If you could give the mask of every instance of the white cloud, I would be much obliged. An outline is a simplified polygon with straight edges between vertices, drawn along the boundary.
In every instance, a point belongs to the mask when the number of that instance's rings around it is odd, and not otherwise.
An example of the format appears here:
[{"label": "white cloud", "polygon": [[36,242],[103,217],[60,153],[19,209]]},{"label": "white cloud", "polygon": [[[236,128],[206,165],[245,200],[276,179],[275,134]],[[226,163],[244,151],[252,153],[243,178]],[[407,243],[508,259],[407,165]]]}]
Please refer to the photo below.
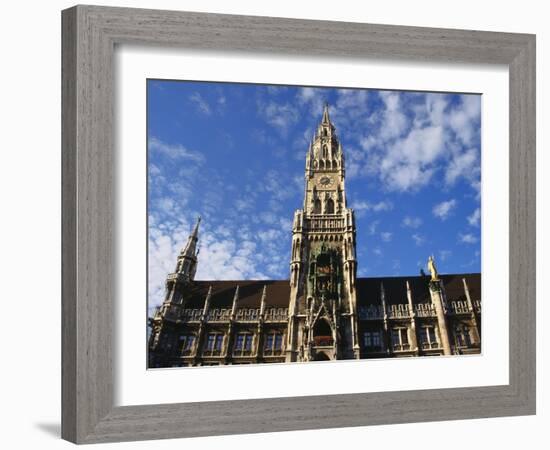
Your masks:
[{"label": "white cloud", "polygon": [[201,165],[206,159],[202,153],[188,149],[180,144],[171,145],[164,142],[155,137],[149,137],[148,144],[149,151],[159,153],[171,159],[183,159],[192,161]]},{"label": "white cloud", "polygon": [[380,130],[380,136],[382,140],[386,141],[390,139],[399,137],[403,135],[409,125],[409,121],[403,111],[400,100],[401,94],[397,92],[386,91],[378,93],[385,106],[385,110],[383,114],[382,124]]},{"label": "white cloud", "polygon": [[374,235],[376,232],[378,226],[380,222],[381,221],[378,220],[374,221],[369,224],[369,229],[368,227],[369,233],[370,235]]},{"label": "white cloud", "polygon": [[258,105],[260,113],[268,123],[279,131],[282,135],[286,137],[292,125],[297,123],[300,117],[298,109],[289,103],[281,104],[274,101],[270,101],[266,103],[260,101]]},{"label": "white cloud", "polygon": [[197,107],[198,111],[205,115],[210,115],[212,112],[211,108],[207,101],[197,92],[194,92],[190,97],[190,99],[195,106]]},{"label": "white cloud", "polygon": [[439,253],[439,259],[443,262],[445,262],[452,254],[452,252],[448,250],[440,250]]},{"label": "white cloud", "polygon": [[407,136],[394,142],[380,162],[380,175],[387,188],[391,190],[403,191],[414,190],[428,184],[435,170],[432,165],[445,149],[445,139],[442,127],[427,127],[420,129],[412,129]]},{"label": "white cloud", "polygon": [[297,97],[299,103],[306,106],[311,115],[315,117],[319,115],[323,108],[325,100],[325,91],[322,89],[309,87],[305,87],[298,90]]},{"label": "white cloud", "polygon": [[393,209],[393,203],[389,201],[381,201],[377,203],[372,203],[365,201],[357,201],[352,204],[352,208],[356,213],[357,217],[362,217],[368,211],[378,212],[385,211],[389,211]]},{"label": "white cloud", "polygon": [[471,215],[467,217],[468,223],[472,226],[478,227],[480,224],[480,219],[481,217],[480,212],[480,208],[476,208],[472,214]]},{"label": "white cloud", "polygon": [[[464,178],[474,190],[479,191],[479,136],[480,102],[479,96],[471,95],[463,95],[458,103],[451,103],[450,96],[442,94],[430,94],[390,92],[380,92],[379,96],[384,106],[368,116],[368,108],[359,118],[368,131],[354,132],[346,138],[359,144],[361,151],[356,155],[346,150],[348,158],[345,165],[350,168],[351,178],[362,176],[377,176],[387,190],[400,192],[415,191],[430,184],[434,177],[442,175],[447,185],[452,185],[460,178]],[[355,123],[351,118],[352,113],[343,108],[338,110],[344,123]]]},{"label": "white cloud", "polygon": [[473,244],[477,243],[479,239],[474,235],[470,233],[465,233],[467,234],[459,234],[459,241],[463,243],[472,244]]},{"label": "white cloud", "polygon": [[421,218],[417,217],[405,216],[402,223],[403,226],[406,227],[415,229],[419,227],[423,223]]},{"label": "white cloud", "polygon": [[437,217],[442,220],[446,220],[452,212],[452,211],[456,206],[457,202],[453,199],[442,202],[434,206],[432,210],[433,214]]},{"label": "white cloud", "polygon": [[448,185],[453,185],[460,176],[471,180],[476,181],[478,177],[480,169],[477,149],[472,148],[453,156],[446,169],[445,176],[445,180]]},{"label": "white cloud", "polygon": [[381,240],[385,242],[389,242],[392,240],[393,234],[394,233],[388,232],[381,232],[380,234]]},{"label": "white cloud", "polygon": [[421,235],[417,233],[416,233],[412,235],[412,237],[414,241],[417,246],[421,246],[425,241],[425,238]]},{"label": "white cloud", "polygon": [[382,256],[382,249],[381,251],[380,247],[376,247],[373,249],[373,253],[378,256]]}]

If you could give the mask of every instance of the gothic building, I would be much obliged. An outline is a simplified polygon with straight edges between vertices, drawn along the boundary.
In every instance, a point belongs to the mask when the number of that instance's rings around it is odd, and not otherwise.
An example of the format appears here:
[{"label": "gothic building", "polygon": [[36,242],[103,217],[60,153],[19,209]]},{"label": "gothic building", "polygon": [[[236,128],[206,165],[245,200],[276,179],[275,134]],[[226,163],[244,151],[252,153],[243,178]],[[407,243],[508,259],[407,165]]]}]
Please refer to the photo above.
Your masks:
[{"label": "gothic building", "polygon": [[182,366],[307,361],[368,358],[470,354],[481,353],[481,274],[438,275],[433,258],[429,259],[430,276],[357,278],[355,213],[347,205],[345,186],[345,163],[343,150],[325,105],[322,118],[306,156],[304,204],[294,215],[289,280],[234,281],[195,281],[200,217],[178,258],[175,271],[167,276],[165,300],[150,319],[149,368]]}]

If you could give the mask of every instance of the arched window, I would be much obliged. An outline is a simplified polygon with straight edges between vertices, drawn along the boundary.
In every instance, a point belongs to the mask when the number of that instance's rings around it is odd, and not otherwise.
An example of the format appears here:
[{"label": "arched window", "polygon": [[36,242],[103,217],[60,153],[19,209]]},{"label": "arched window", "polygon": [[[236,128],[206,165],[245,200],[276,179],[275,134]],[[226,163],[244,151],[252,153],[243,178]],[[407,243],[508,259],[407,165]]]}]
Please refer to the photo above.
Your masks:
[{"label": "arched window", "polygon": [[314,203],[314,208],[313,213],[316,214],[320,214],[321,212],[321,200],[317,198]]},{"label": "arched window", "polygon": [[325,214],[333,214],[334,212],[334,201],[330,198],[326,200],[325,207]]},{"label": "arched window", "polygon": [[324,163],[322,160],[320,161],[319,162],[319,167],[320,169],[324,169],[325,168]]},{"label": "arched window", "polygon": [[325,128],[323,131],[324,136],[327,136],[328,134],[328,130]]},{"label": "arched window", "polygon": [[323,158],[327,158],[328,156],[328,149],[326,145],[324,145],[322,151],[323,149],[322,154]]}]

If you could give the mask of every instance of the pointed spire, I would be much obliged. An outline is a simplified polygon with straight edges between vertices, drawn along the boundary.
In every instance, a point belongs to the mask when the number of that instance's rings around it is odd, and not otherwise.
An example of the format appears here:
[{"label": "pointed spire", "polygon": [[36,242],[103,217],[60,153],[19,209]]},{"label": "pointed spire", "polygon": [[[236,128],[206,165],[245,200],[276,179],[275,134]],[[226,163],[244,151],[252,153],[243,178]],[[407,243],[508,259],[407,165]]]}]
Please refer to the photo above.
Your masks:
[{"label": "pointed spire", "polygon": [[194,238],[198,239],[198,235],[199,227],[201,221],[201,217],[200,214],[197,218],[197,220],[193,230],[192,235]]},{"label": "pointed spire", "polygon": [[189,257],[194,258],[198,254],[197,249],[199,226],[202,218],[198,215],[197,221],[194,227],[192,232],[189,236],[185,247],[182,249],[181,254],[182,257]]},{"label": "pointed spire", "polygon": [[329,107],[328,102],[325,102],[324,106],[322,122],[323,123],[327,124],[330,123],[329,111]]}]

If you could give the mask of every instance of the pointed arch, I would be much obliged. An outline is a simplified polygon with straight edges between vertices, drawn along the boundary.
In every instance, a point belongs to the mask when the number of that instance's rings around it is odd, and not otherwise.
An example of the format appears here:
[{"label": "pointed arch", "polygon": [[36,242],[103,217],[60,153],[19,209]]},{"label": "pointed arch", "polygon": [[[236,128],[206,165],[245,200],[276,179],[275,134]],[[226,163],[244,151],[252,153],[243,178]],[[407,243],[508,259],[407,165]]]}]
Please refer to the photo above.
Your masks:
[{"label": "pointed arch", "polygon": [[330,198],[329,198],[325,200],[325,214],[333,214],[334,212],[334,201]]},{"label": "pointed arch", "polygon": [[314,200],[314,204],[313,213],[316,214],[320,214],[321,212],[321,200],[318,198]]}]

